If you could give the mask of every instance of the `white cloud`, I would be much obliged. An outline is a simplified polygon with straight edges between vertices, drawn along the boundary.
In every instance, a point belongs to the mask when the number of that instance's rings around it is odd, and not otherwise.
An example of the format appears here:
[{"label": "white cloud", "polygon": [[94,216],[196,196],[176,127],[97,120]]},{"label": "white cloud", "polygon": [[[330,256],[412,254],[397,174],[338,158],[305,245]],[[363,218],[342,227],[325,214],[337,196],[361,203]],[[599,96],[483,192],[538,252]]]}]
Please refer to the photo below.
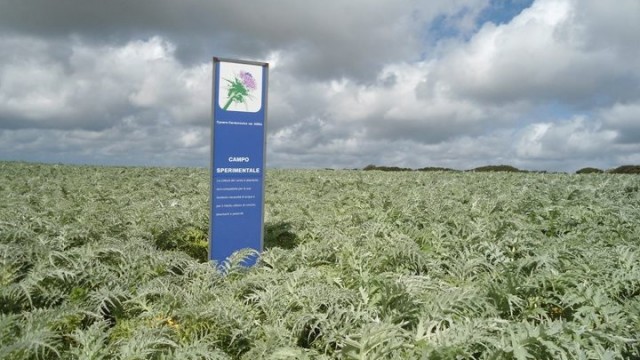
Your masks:
[{"label": "white cloud", "polygon": [[[246,4],[234,2],[186,0],[180,3],[145,0],[133,1],[125,15],[112,3],[74,0],[21,21],[18,16],[44,0],[0,5],[0,112],[0,153],[11,158],[54,159],[105,163],[192,164],[207,166],[211,92],[211,55],[269,61],[268,161],[271,166],[304,167],[360,167],[371,163],[414,167],[441,166],[466,169],[482,165],[504,163],[531,169],[573,169],[579,164],[610,167],[622,161],[634,161],[640,142],[640,69],[639,62],[640,4],[635,0],[622,0],[613,5],[594,0],[538,0],[510,21],[499,24],[475,24],[476,18],[492,2],[465,0],[427,2],[341,1],[302,3],[292,0]],[[441,40],[430,26],[441,18],[463,35]]]},{"label": "white cloud", "polygon": [[[586,10],[582,8],[583,2],[564,0],[537,0],[509,23],[497,26],[487,22],[467,43],[457,43],[446,47],[431,82],[431,86],[444,86],[460,96],[476,98],[483,102],[501,103],[523,101],[533,102],[560,101],[585,106],[596,100],[611,101],[637,95],[637,90],[629,95],[627,84],[621,83],[621,79],[633,76],[636,84],[640,75],[640,68],[629,60],[627,47],[638,48],[629,38],[625,46],[595,46],[597,37],[592,26],[585,19],[592,20],[598,7],[594,6]],[[625,29],[634,28],[640,33],[640,21],[624,25]],[[624,7],[608,6],[615,9],[616,13],[631,10]],[[626,0],[627,7],[635,7],[630,2]]]},{"label": "white cloud", "polygon": [[602,129],[599,123],[589,121],[583,117],[577,117],[567,121],[552,123],[535,123],[528,126],[523,130],[516,145],[516,154],[523,159],[532,159],[553,160],[571,158],[597,158],[601,153],[602,149],[612,145],[617,135],[615,131]]},{"label": "white cloud", "polygon": [[[109,46],[94,46],[77,41],[50,44],[39,39],[2,37],[0,44],[6,51],[13,52],[22,42],[31,43],[30,50],[20,49],[25,57],[8,58],[0,67],[0,121],[11,124],[12,128],[64,128],[103,129],[113,126],[127,116],[139,116],[146,111],[155,113],[155,118],[170,117],[174,122],[206,125],[208,120],[210,88],[210,66],[202,65],[185,68],[176,60],[173,45],[159,37],[153,37],[145,41],[140,40],[132,41],[121,47]],[[62,58],[53,57],[48,50],[57,46],[66,47],[67,54]]]},{"label": "white cloud", "polygon": [[616,103],[611,107],[600,111],[599,115],[603,120],[606,127],[617,132],[617,136],[616,139],[618,143],[627,144],[640,144],[640,102],[637,103]]}]

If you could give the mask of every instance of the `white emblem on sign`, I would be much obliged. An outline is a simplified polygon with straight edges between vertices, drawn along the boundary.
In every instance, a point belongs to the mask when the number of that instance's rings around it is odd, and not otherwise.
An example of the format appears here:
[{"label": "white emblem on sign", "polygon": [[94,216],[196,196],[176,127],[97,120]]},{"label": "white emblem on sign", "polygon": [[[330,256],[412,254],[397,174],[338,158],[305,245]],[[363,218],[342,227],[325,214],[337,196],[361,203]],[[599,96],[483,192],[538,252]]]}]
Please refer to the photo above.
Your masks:
[{"label": "white emblem on sign", "polygon": [[220,76],[220,82],[218,100],[219,107],[227,111],[254,112],[260,111],[262,104],[262,67],[254,65],[241,64],[221,62],[219,66]]}]

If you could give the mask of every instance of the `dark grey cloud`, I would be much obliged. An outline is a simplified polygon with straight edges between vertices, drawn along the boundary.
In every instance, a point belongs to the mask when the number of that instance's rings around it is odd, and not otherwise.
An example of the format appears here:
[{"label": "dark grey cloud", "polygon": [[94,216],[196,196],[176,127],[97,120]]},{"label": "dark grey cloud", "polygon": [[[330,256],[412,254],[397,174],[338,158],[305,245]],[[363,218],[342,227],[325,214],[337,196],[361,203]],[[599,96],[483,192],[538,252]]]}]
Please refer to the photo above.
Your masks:
[{"label": "dark grey cloud", "polygon": [[613,106],[600,111],[598,114],[602,120],[605,128],[617,132],[616,143],[624,145],[633,144],[640,144],[640,101],[633,103],[617,103]]},{"label": "dark grey cloud", "polygon": [[[587,51],[615,53],[628,58],[638,58],[640,54],[640,47],[637,43],[637,35],[640,30],[640,2],[633,0],[620,0],[613,3],[592,0],[582,2],[573,8],[574,22],[583,25],[579,27],[570,26],[573,24],[567,23],[564,29],[558,31],[560,36],[577,37],[581,40],[581,47]],[[626,63],[637,70],[637,65]],[[618,64],[622,67],[628,67],[623,64]]]},{"label": "dark grey cloud", "polygon": [[484,133],[484,125],[480,123],[474,123],[466,120],[462,121],[455,118],[459,115],[454,114],[442,115],[440,116],[427,116],[410,120],[403,120],[383,118],[370,119],[367,123],[366,135],[373,139],[409,140],[424,144],[436,144],[449,141],[454,138],[466,135],[478,135]]},{"label": "dark grey cloud", "polygon": [[454,10],[458,5],[445,3],[430,5],[421,5],[410,2],[354,1],[344,2],[335,0],[316,3],[301,3],[295,0],[242,2],[185,0],[178,2],[171,0],[118,0],[110,1],[88,0],[60,0],[53,4],[46,0],[10,0],[0,6],[0,31],[7,33],[29,34],[38,37],[54,37],[81,36],[95,42],[123,44],[132,39],[160,35],[176,43],[178,57],[187,64],[197,63],[213,55],[264,58],[276,48],[298,53],[298,59],[295,63],[297,75],[319,78],[348,76],[363,79],[374,76],[382,64],[402,59],[418,58],[421,48],[414,30],[440,13]]},{"label": "dark grey cloud", "polygon": [[[135,121],[126,121],[112,128],[99,131],[86,130],[36,129],[24,129],[16,130],[0,129],[0,151],[3,160],[18,160],[116,165],[137,165],[208,166],[209,134],[208,129],[186,128],[179,126],[166,126],[156,123],[144,126]],[[55,158],[50,157],[55,153]]]}]

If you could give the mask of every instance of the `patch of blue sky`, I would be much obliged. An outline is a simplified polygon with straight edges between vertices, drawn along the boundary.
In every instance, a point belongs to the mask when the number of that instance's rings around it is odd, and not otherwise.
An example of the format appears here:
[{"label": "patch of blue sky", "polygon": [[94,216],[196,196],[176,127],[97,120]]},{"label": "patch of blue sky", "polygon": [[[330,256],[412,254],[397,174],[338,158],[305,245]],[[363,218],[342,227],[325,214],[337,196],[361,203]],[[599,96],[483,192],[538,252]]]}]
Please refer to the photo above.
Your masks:
[{"label": "patch of blue sky", "polygon": [[[484,23],[491,22],[497,25],[508,23],[525,9],[531,6],[534,0],[490,0],[488,5],[476,15],[474,21],[476,29],[481,27]],[[442,15],[437,17],[432,21],[427,30],[428,35],[427,38],[438,40],[449,38],[459,38],[466,39],[470,38],[473,34],[468,27],[461,27],[462,20],[469,15],[471,10],[467,8],[464,8],[453,15]]]},{"label": "patch of blue sky", "polygon": [[512,19],[521,13],[524,9],[529,8],[532,4],[534,0],[491,0],[489,5],[482,11],[480,13],[476,20],[476,24],[479,26],[487,22],[491,22],[497,25],[509,23]]},{"label": "patch of blue sky", "polygon": [[[456,26],[454,21],[452,21],[452,16],[440,15],[433,20],[428,31],[433,36],[438,39],[456,37],[460,36],[460,29]],[[454,16],[458,16],[459,13]]]}]

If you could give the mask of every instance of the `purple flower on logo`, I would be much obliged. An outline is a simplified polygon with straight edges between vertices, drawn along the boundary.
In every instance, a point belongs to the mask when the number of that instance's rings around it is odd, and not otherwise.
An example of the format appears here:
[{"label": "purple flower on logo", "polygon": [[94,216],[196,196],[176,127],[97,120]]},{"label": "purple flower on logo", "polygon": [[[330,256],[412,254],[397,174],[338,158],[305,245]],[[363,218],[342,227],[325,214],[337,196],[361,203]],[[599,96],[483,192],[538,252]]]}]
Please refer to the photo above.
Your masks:
[{"label": "purple flower on logo", "polygon": [[244,71],[240,71],[239,73],[233,80],[225,79],[229,84],[227,94],[227,101],[223,108],[226,111],[230,105],[235,102],[241,104],[245,103],[247,97],[251,97],[250,92],[257,89],[257,85],[255,80],[252,74],[248,72]]},{"label": "purple flower on logo", "polygon": [[254,90],[256,89],[256,83],[251,73],[242,71],[239,74],[239,76],[241,81],[245,86],[245,87],[249,89]]}]

